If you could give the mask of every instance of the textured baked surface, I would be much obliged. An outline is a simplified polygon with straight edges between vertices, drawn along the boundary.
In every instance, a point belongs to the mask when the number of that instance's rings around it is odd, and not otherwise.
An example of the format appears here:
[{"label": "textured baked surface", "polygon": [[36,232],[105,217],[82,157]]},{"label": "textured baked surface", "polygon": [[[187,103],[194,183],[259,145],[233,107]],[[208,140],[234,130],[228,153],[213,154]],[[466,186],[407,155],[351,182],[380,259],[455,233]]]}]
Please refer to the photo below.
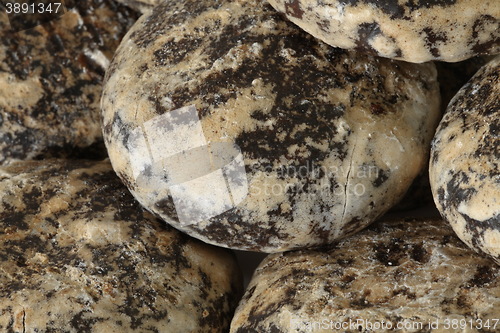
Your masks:
[{"label": "textured baked surface", "polygon": [[458,93],[451,101],[436,133],[432,146],[430,168],[430,180],[435,203],[442,215],[453,227],[460,238],[470,246],[491,256],[500,264],[500,136],[499,132],[500,122],[500,57],[497,57],[480,70]]},{"label": "textured baked surface", "polygon": [[108,161],[98,162],[80,160],[72,162],[53,160],[17,162],[0,169],[0,332],[222,332],[228,329],[231,317],[240,295],[241,279],[233,255],[226,250],[215,248],[185,236],[143,210],[117,178]]},{"label": "textured baked surface", "polygon": [[97,141],[102,139],[99,103],[105,69],[121,39],[127,30],[136,20],[137,13],[110,0],[75,1],[69,0],[64,2],[69,11],[59,19],[35,28],[19,32],[10,31],[8,17],[2,13],[0,17],[0,165],[19,159],[29,159],[49,154],[55,150],[71,151],[76,147],[86,147]]},{"label": "textured baked surface", "polygon": [[[337,246],[320,250],[302,250],[270,255],[258,267],[235,314],[231,326],[231,333],[256,332],[312,332],[316,333],[337,332],[468,332],[497,332],[499,327],[478,329],[480,322],[475,320],[498,320],[500,301],[500,272],[493,262],[476,254],[460,241],[446,222],[440,220],[415,220],[378,222],[356,235],[340,242]],[[445,329],[446,319],[470,320],[475,324],[474,329]],[[369,329],[368,323],[379,325],[383,322],[393,324],[393,329]],[[397,322],[413,325],[421,323],[422,327],[397,329]],[[339,328],[336,323],[348,323],[362,320],[363,324]],[[429,328],[428,323],[440,320],[439,329]]]},{"label": "textured baked surface", "polygon": [[380,56],[415,62],[423,62],[431,60],[457,61],[464,60],[478,54],[491,54],[500,53],[500,2],[493,0],[444,0],[422,1],[390,0],[380,1],[374,0],[269,0],[270,4],[283,13],[292,21],[316,37],[333,46],[370,52]]},{"label": "textured baked surface", "polygon": [[[423,165],[433,131],[437,123],[439,98],[434,64],[417,65],[353,54],[326,45],[285,20],[268,5],[260,1],[243,1],[181,1],[157,6],[152,16],[142,16],[123,40],[107,73],[102,103],[105,142],[115,171],[142,204],[174,226],[209,243],[235,248],[271,252],[326,243],[362,228],[389,209],[400,198]],[[150,153],[135,142],[137,131],[181,108],[191,105],[196,108],[206,142],[237,144],[242,151],[248,184],[248,195],[239,205],[215,217],[187,225],[179,223],[171,194],[164,181],[170,177],[152,172],[157,162],[146,161]],[[163,134],[173,129],[167,126],[156,134],[148,131],[149,149],[159,154],[171,143],[162,141]],[[214,195],[197,202],[199,206],[210,205]],[[181,146],[195,145],[189,139],[177,144]],[[142,183],[137,182],[137,170],[141,170]],[[193,170],[185,165],[186,174]]]},{"label": "textured baked surface", "polygon": [[156,5],[165,0],[115,0],[129,7],[142,13],[149,13]]}]

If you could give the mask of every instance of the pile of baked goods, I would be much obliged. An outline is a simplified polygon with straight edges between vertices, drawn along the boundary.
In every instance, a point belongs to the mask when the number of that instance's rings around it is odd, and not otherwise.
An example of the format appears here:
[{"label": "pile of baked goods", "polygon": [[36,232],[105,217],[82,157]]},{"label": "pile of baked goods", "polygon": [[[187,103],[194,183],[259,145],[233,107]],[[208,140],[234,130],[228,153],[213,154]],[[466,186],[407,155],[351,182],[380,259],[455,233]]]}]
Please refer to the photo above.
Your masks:
[{"label": "pile of baked goods", "polygon": [[[500,331],[500,99],[500,2],[492,0],[391,1],[361,0],[89,0],[82,2],[65,0],[65,14],[32,28],[16,32],[4,12],[0,19],[0,332],[25,332],[496,332]],[[245,292],[240,268],[232,249],[270,253],[257,268]],[[415,218],[415,208],[433,201],[442,217]],[[398,208],[398,218],[386,216]]]}]

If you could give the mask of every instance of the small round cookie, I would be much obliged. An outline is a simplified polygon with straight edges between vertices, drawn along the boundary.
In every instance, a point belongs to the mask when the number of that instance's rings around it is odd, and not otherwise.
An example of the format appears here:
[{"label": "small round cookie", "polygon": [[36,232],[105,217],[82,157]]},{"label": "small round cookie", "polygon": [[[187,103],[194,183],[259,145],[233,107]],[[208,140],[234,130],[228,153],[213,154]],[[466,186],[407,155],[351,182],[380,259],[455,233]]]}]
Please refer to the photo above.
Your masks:
[{"label": "small round cookie", "polygon": [[99,111],[99,102],[102,89],[102,82],[105,70],[115,50],[124,34],[137,18],[137,13],[111,0],[100,0],[78,1],[65,1],[68,11],[59,18],[31,29],[17,32],[11,30],[7,16],[0,12],[0,164],[5,164],[15,160],[30,159],[48,155],[57,150],[69,152],[76,148],[86,147],[102,139]]},{"label": "small round cookie", "polygon": [[268,5],[256,0],[231,1],[187,0],[173,3],[160,4],[151,15],[141,17],[123,40],[107,73],[102,102],[105,141],[114,169],[138,200],[147,208],[175,227],[206,242],[236,249],[273,252],[324,244],[363,228],[390,208],[403,194],[424,165],[439,112],[439,95],[434,64],[410,64],[350,53],[324,44],[286,20]]},{"label": "small round cookie", "polygon": [[163,1],[169,1],[167,0],[115,0],[143,14],[150,13],[154,7]]},{"label": "small round cookie", "polygon": [[268,0],[270,4],[293,22],[314,36],[333,46],[367,52],[384,57],[419,63],[431,60],[440,60],[452,62],[461,61],[476,55],[500,53],[500,3],[496,0],[434,0],[430,1],[378,0]]},{"label": "small round cookie", "polygon": [[231,317],[241,294],[241,276],[233,255],[228,251],[204,244],[178,232],[142,209],[116,176],[108,160],[100,162],[80,160],[69,161],[53,160],[15,162],[8,166],[0,167],[0,332],[110,332],[223,332],[228,330]]},{"label": "small round cookie", "polygon": [[[369,332],[413,332],[443,333],[476,332],[493,333],[498,332],[498,326],[493,327],[498,320],[500,301],[500,271],[491,260],[479,256],[465,246],[455,235],[452,229],[441,219],[429,220],[398,220],[378,222],[360,233],[326,249],[293,251],[268,256],[256,270],[231,323],[231,333],[255,332],[289,333],[294,332],[323,333],[332,332],[352,333]],[[488,321],[490,325],[480,325]]]},{"label": "small round cookie", "polygon": [[474,76],[457,94],[450,103],[437,131],[432,145],[430,167],[430,179],[434,200],[444,219],[448,221],[461,239],[472,248],[493,257],[500,265],[500,132],[500,55],[477,72]]}]

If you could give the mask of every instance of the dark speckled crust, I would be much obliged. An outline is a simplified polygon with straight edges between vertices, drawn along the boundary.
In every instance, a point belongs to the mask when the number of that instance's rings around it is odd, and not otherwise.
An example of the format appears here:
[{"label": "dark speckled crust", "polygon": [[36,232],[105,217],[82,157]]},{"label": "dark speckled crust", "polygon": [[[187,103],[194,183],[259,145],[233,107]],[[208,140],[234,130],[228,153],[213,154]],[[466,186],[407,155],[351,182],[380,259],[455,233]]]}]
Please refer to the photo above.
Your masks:
[{"label": "dark speckled crust", "polygon": [[[260,1],[200,1],[188,0],[159,5],[151,15],[141,17],[122,42],[108,71],[102,101],[104,134],[111,161],[119,176],[142,204],[174,226],[206,242],[233,248],[269,252],[325,244],[365,227],[399,200],[424,163],[439,112],[439,98],[434,64],[410,64],[356,54],[329,47],[285,20],[268,5]],[[149,120],[187,105],[195,105],[207,141],[236,143],[242,150],[250,193],[237,207],[197,224],[183,225],[177,220],[172,198],[159,175],[144,174],[149,182],[138,185],[131,164],[131,152],[140,149],[129,141],[130,133]],[[149,155],[145,148],[134,162]]]},{"label": "dark speckled crust", "polygon": [[316,37],[331,45],[348,49],[354,49],[386,57],[419,63],[431,60],[439,60],[456,62],[481,54],[495,54],[500,52],[500,3],[496,0],[421,0],[415,1],[395,0],[269,0],[270,4],[285,15],[292,21]]},{"label": "dark speckled crust", "polygon": [[[256,270],[231,323],[231,333],[271,332],[276,333],[327,333],[334,332],[351,333],[388,332],[405,333],[471,333],[475,332],[490,333],[498,332],[498,327],[463,329],[445,328],[445,320],[457,319],[490,321],[499,319],[500,296],[500,271],[491,260],[479,256],[465,246],[446,223],[440,220],[399,220],[378,222],[360,233],[339,243],[334,247],[318,250],[307,250],[287,252],[268,256]],[[366,322],[375,326],[384,322],[393,324],[393,329],[370,329]],[[422,327],[396,329],[397,322],[412,325],[420,323]],[[345,326],[343,330],[336,325],[353,322],[362,319],[362,325]],[[439,321],[439,327],[429,327],[429,322]]]},{"label": "dark speckled crust", "polygon": [[0,332],[25,332],[90,333],[99,332],[114,333],[137,332],[227,332],[231,316],[241,294],[241,277],[234,258],[228,251],[207,245],[182,234],[166,225],[141,208],[117,178],[108,161],[99,162],[76,160],[72,162],[53,160],[17,162],[0,169]]},{"label": "dark speckled crust", "polygon": [[102,138],[99,113],[99,103],[105,69],[124,34],[137,18],[137,13],[111,0],[95,0],[77,1],[69,0],[64,2],[69,11],[59,19],[35,28],[15,33],[10,30],[6,15],[0,15],[0,164],[5,164],[18,159],[30,159],[49,155],[55,150],[70,151],[77,147],[86,147]]},{"label": "dark speckled crust", "polygon": [[482,68],[457,94],[450,103],[437,131],[432,145],[430,169],[431,185],[435,202],[442,215],[452,226],[462,240],[474,249],[492,256],[500,265],[500,113],[500,55]]}]

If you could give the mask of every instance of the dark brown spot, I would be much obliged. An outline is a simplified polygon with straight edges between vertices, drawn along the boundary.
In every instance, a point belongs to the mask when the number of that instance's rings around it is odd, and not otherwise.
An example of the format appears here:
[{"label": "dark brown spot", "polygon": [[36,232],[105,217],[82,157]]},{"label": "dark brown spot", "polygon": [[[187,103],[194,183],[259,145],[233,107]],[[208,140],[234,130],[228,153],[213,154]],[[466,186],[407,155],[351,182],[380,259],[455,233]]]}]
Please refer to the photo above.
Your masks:
[{"label": "dark brown spot", "polygon": [[302,19],[303,13],[304,13],[300,5],[300,4],[299,0],[288,0],[283,4],[285,4],[285,8],[286,14],[299,19]]}]

